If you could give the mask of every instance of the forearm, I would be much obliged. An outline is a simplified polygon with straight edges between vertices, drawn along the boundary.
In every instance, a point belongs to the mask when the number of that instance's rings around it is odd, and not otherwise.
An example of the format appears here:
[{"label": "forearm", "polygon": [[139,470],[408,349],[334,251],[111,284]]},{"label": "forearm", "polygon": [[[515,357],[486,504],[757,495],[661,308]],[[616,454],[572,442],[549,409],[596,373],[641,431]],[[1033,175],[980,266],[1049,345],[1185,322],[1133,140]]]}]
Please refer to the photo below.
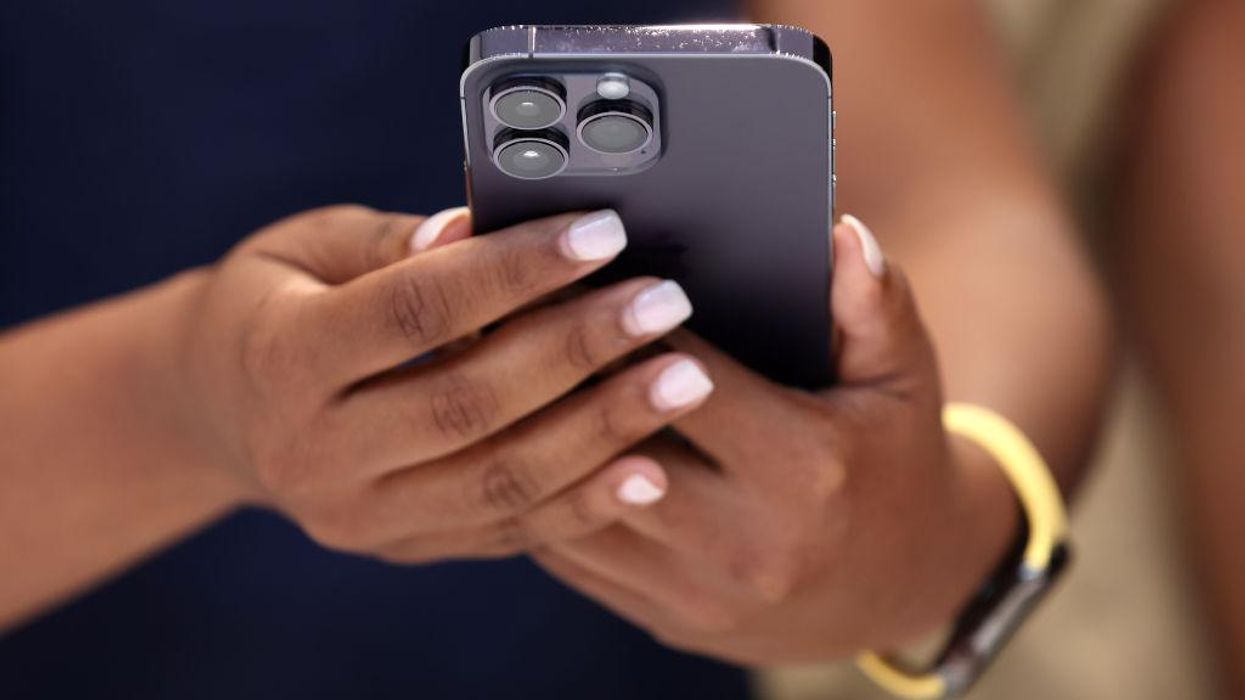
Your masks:
[{"label": "forearm", "polygon": [[1005,58],[981,9],[973,2],[914,3],[892,0],[864,3],[841,0],[807,3],[796,0],[757,0],[762,19],[804,24],[824,35],[834,49],[836,106],[839,113],[839,208],[871,222],[888,254],[907,269],[940,354],[948,398],[985,403],[1019,423],[1041,448],[1066,491],[1075,487],[1085,466],[1107,378],[1107,321],[1101,296],[1075,238],[1073,228],[1029,141],[1024,119],[1005,73]]},{"label": "forearm", "polygon": [[1245,178],[1245,141],[1239,128],[1245,123],[1245,90],[1234,67],[1245,65],[1245,8],[1240,3],[1212,0],[1188,3],[1167,26],[1152,62],[1145,66],[1129,113],[1140,115],[1126,151],[1130,174],[1123,192],[1124,215],[1114,258],[1119,262],[1118,286],[1131,325],[1170,411],[1181,449],[1181,477],[1212,618],[1221,633],[1224,660],[1231,677],[1224,697],[1240,697],[1245,691],[1245,559],[1241,555],[1240,533],[1245,532],[1245,443],[1240,434],[1240,416],[1245,413],[1245,202],[1239,194]]},{"label": "forearm", "polygon": [[193,274],[113,300],[11,331],[0,338],[0,420],[5,436],[0,443],[0,577],[0,630],[9,626],[169,542],[223,512],[237,498],[227,479],[197,458],[186,447],[177,404],[173,348],[187,297],[198,283]]},{"label": "forearm", "polygon": [[[840,209],[871,223],[889,257],[906,269],[938,350],[947,399],[985,404],[1012,419],[1031,437],[1051,465],[1065,493],[1072,494],[1086,466],[1109,375],[1109,333],[1102,297],[1075,238],[1073,226],[1029,141],[1024,119],[1005,73],[1005,59],[977,3],[962,1],[941,3],[755,0],[759,20],[803,24],[825,37],[834,51]],[[973,447],[955,445],[964,467],[964,518],[957,536],[964,538],[959,586],[985,575],[1014,533],[1014,501],[998,467]]]}]

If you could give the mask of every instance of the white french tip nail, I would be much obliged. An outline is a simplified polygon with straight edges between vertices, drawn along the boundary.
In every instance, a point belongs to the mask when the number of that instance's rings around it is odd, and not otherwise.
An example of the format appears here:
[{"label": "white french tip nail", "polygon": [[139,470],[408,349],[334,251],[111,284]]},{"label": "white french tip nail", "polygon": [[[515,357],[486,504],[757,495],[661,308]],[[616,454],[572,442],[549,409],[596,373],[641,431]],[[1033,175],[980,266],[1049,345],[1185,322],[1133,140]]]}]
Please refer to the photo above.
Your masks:
[{"label": "white french tip nail", "polygon": [[686,407],[702,400],[714,390],[713,383],[700,366],[691,360],[685,359],[677,362],[663,370],[652,386],[650,393],[650,401],[659,411],[670,411]]},{"label": "white french tip nail", "polygon": [[875,277],[880,277],[884,274],[886,267],[885,257],[873,233],[862,221],[851,215],[844,215],[841,220],[850,226],[856,234],[860,242],[866,266]]},{"label": "white french tip nail", "polygon": [[437,213],[422,222],[411,237],[410,248],[413,253],[422,252],[432,247],[441,237],[452,222],[469,212],[468,207],[454,207]]},{"label": "white french tip nail", "polygon": [[670,331],[689,318],[692,313],[691,303],[685,292],[676,282],[667,280],[653,285],[640,292],[628,305],[623,314],[623,329],[631,336],[638,337]]},{"label": "white french tip nail", "polygon": [[565,252],[570,258],[580,261],[597,261],[612,258],[622,251],[626,246],[627,241],[624,227],[617,213],[612,210],[602,210],[584,216],[572,223],[563,239]]},{"label": "white french tip nail", "polygon": [[660,487],[643,474],[634,474],[626,479],[618,489],[617,496],[623,503],[640,506],[651,505],[665,496],[665,490]]}]

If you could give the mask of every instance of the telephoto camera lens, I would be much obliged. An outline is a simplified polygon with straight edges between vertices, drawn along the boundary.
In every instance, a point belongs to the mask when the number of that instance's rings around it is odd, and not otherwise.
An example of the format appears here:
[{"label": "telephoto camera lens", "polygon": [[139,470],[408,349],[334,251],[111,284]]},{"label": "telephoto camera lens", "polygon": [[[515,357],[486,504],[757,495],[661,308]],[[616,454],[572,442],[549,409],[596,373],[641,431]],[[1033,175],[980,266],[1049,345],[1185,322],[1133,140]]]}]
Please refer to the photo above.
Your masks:
[{"label": "telephoto camera lens", "polygon": [[544,179],[555,176],[566,167],[568,156],[566,139],[561,133],[551,130],[546,130],[535,132],[521,132],[513,130],[505,130],[497,136],[494,152],[494,160],[498,168],[511,177],[532,180]]},{"label": "telephoto camera lens", "polygon": [[513,129],[528,130],[544,129],[557,123],[566,112],[566,108],[561,87],[552,81],[537,79],[510,81],[494,88],[490,104],[495,118],[504,125]]},{"label": "telephoto camera lens", "polygon": [[633,153],[642,149],[653,139],[652,114],[640,105],[630,101],[600,101],[589,104],[581,111],[579,117],[578,135],[581,142],[589,148],[602,154],[619,155]]}]

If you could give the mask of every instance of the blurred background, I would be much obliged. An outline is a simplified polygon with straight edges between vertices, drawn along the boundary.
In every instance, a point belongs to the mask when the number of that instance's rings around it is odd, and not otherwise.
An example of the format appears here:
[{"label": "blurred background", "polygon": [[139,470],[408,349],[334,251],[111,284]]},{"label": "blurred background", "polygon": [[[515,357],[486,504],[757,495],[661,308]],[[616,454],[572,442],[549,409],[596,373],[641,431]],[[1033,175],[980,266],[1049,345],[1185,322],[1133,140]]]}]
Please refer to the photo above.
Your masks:
[{"label": "blurred background", "polygon": [[[91,130],[60,132],[55,141],[4,141],[5,200],[0,203],[0,230],[26,230],[31,238],[83,225],[75,212],[38,199],[61,189],[73,192],[109,226],[108,236],[91,236],[50,253],[30,253],[19,238],[0,237],[0,257],[35,261],[0,277],[0,327],[161,278],[170,271],[214,260],[232,244],[220,232],[246,232],[291,211],[331,201],[359,200],[382,209],[432,211],[461,200],[461,179],[426,178],[411,168],[412,157],[425,160],[439,173],[462,171],[457,112],[448,108],[428,117],[428,95],[392,94],[410,64],[431,65],[429,82],[440,95],[455,91],[457,56],[439,55],[406,37],[413,27],[434,22],[447,36],[466,37],[483,27],[469,9],[445,6],[411,13],[406,26],[385,27],[387,40],[357,52],[348,36],[322,52],[324,65],[288,65],[265,52],[270,32],[281,26],[297,41],[322,21],[309,1],[304,27],[286,27],[281,12],[256,4],[256,32],[231,39],[231,51],[213,52],[213,13],[201,7],[205,40],[201,50],[182,50],[179,64],[130,52],[133,46],[172,46],[197,36],[140,37],[145,43],[88,31],[93,11],[69,7],[38,18],[56,29],[56,45],[21,29],[35,11],[11,5],[0,11],[0,44],[12,48],[0,85],[25,88],[16,55],[67,83],[83,72],[92,91],[60,94],[55,80],[36,88],[66,113],[92,110]],[[1181,459],[1169,416],[1141,362],[1127,344],[1095,466],[1073,509],[1076,561],[1064,583],[1023,629],[972,698],[1092,700],[1197,700],[1215,697],[1211,633],[1196,585],[1187,510],[1178,496]],[[1087,225],[1091,246],[1106,250],[1118,155],[1113,137],[1130,119],[1125,100],[1163,28],[1171,3],[1160,0],[983,0],[992,12],[1038,138]],[[175,557],[146,564],[133,574],[128,588],[105,588],[53,615],[41,630],[18,632],[32,658],[61,648],[76,616],[112,629],[111,604],[140,601],[151,613],[133,623],[159,632],[174,628],[160,595],[165,580],[188,572],[211,601],[219,563],[252,543],[246,527],[263,525],[273,547],[291,550],[290,581],[326,555],[309,546],[293,527],[262,514],[246,513],[190,543],[209,555],[202,565]],[[767,671],[756,678],[764,696],[776,700],[884,698],[847,664]],[[94,56],[120,57],[168,90],[159,100],[117,89],[127,83]],[[188,174],[248,193],[223,209],[201,193],[176,186]],[[270,563],[261,551],[241,580],[277,600],[290,594],[264,567]],[[247,110],[251,94],[233,94],[230,78],[242,75],[284,110]],[[3,112],[14,135],[53,117],[10,103]],[[128,270],[94,264],[104,254],[129,247],[136,250]],[[76,288],[45,282],[52,263],[74,271]],[[101,177],[73,164],[107,162],[128,177]],[[268,167],[293,151],[303,158],[294,176]],[[188,124],[183,132],[126,121],[131,113],[160,116],[152,124]],[[660,1],[627,3],[636,16],[662,13]],[[403,124],[418,117],[443,139],[403,129]],[[447,573],[433,593],[457,592],[463,581]],[[138,192],[151,199],[139,215],[122,206]],[[213,140],[223,124],[254,140]],[[520,2],[498,21],[525,21]],[[151,149],[145,154],[129,147],[139,135]],[[498,647],[522,645],[522,637],[498,639]],[[226,600],[208,618],[233,614]],[[363,577],[381,576],[364,564],[353,564]],[[117,21],[141,27],[138,13]],[[413,585],[414,573],[391,590]],[[324,141],[332,148],[299,148]]]}]

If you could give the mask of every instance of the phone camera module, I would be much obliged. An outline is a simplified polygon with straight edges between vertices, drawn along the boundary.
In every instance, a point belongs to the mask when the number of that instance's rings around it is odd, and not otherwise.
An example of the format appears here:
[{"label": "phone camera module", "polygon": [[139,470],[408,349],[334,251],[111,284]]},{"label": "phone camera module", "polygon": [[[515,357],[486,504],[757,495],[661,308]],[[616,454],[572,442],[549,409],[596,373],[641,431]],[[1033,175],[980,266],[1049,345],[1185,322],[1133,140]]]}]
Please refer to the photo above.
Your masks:
[{"label": "phone camera module", "polygon": [[538,180],[552,177],[558,174],[566,167],[568,161],[567,140],[561,133],[551,130],[532,132],[520,132],[512,130],[505,130],[497,136],[494,152],[494,161],[500,170],[511,177],[530,180]]},{"label": "phone camera module", "polygon": [[561,87],[556,82],[537,79],[529,79],[506,83],[493,90],[490,104],[494,117],[502,124],[513,129],[528,130],[545,129],[557,123],[566,114],[566,107]]},{"label": "phone camera module", "polygon": [[646,108],[632,101],[593,102],[580,111],[577,131],[580,141],[586,146],[596,152],[609,155],[623,155],[637,152],[649,144],[653,138],[652,115]]}]

